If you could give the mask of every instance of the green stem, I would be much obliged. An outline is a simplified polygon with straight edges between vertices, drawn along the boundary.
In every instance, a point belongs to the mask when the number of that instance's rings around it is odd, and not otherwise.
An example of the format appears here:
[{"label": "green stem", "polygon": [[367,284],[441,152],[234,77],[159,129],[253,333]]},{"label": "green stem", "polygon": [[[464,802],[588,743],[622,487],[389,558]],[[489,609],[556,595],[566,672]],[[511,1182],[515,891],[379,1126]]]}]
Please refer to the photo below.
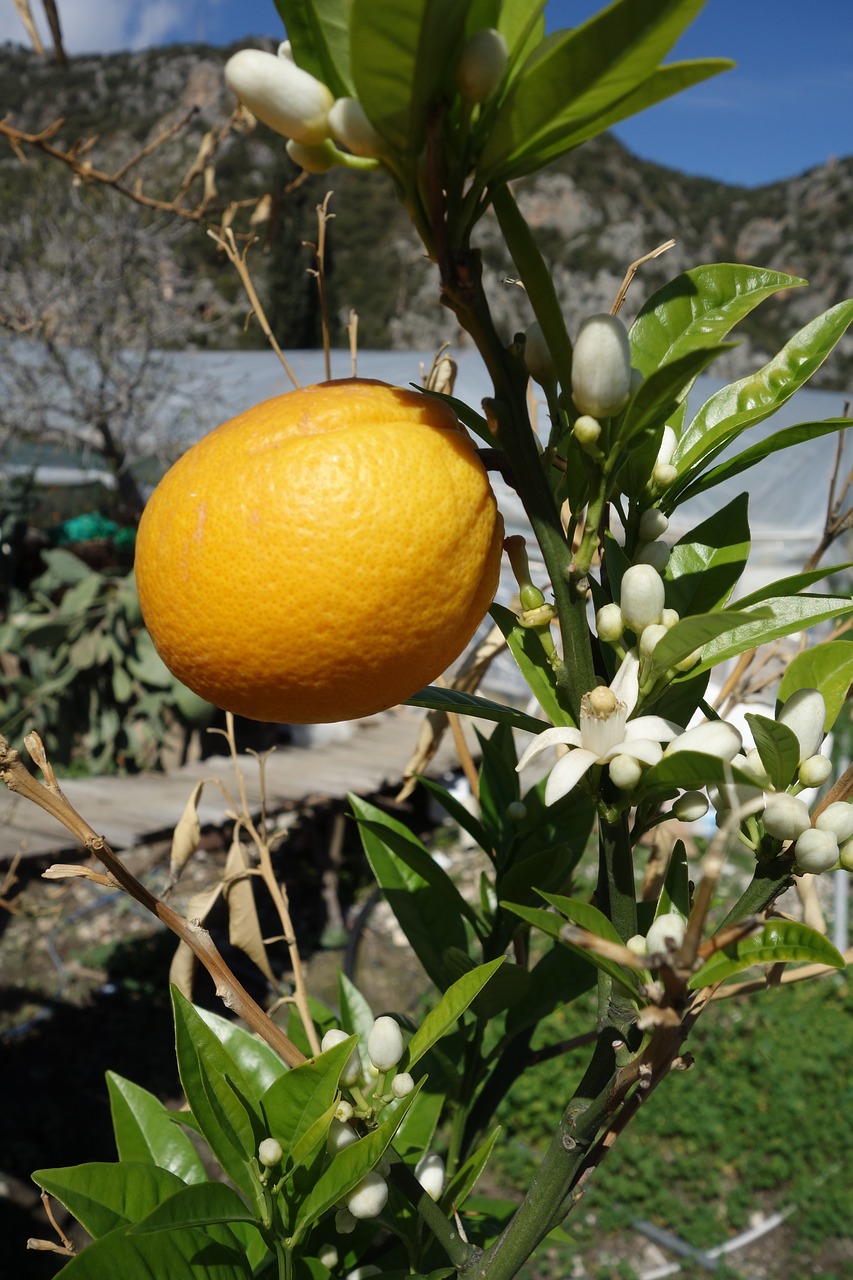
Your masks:
[{"label": "green stem", "polygon": [[629,827],[629,812],[626,808],[620,813],[599,818],[599,875],[597,891],[597,905],[610,919],[624,942],[637,933],[637,911],[633,856]]},{"label": "green stem", "polygon": [[415,1177],[413,1171],[401,1160],[394,1160],[393,1155],[389,1179],[403,1194],[415,1209],[425,1226],[445,1252],[451,1265],[463,1271],[480,1251],[463,1240],[454,1222],[449,1221],[441,1207],[430,1197]]}]

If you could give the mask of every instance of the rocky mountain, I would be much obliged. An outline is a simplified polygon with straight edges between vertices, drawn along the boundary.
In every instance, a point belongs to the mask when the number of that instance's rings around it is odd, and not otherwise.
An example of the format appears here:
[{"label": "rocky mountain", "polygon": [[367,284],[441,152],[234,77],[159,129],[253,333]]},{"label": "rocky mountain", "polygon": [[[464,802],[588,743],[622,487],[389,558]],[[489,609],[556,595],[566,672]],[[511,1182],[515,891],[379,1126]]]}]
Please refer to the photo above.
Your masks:
[{"label": "rocky mountain", "polygon": [[[7,229],[28,231],[0,248],[0,314],[14,324],[22,257],[38,255],[41,275],[70,235],[88,240],[95,207],[144,230],[148,247],[134,263],[158,286],[145,294],[149,317],[160,345],[261,346],[265,341],[257,325],[244,328],[246,301],[236,273],[199,222],[176,216],[168,207],[184,184],[183,207],[193,207],[207,182],[207,223],[220,221],[219,208],[270,193],[269,218],[256,224],[259,241],[248,255],[252,276],[282,346],[312,346],[320,340],[319,316],[310,243],[317,242],[317,206],[331,189],[326,265],[333,343],[346,345],[345,323],[352,307],[359,315],[359,345],[427,348],[466,341],[437,300],[436,276],[384,177],[346,172],[302,179],[285,154],[283,141],[265,128],[230,119],[234,104],[221,75],[229,50],[189,44],[131,54],[76,57],[64,70],[14,45],[0,46],[0,118],[32,135],[63,119],[47,143],[61,152],[77,146],[79,162],[114,175],[132,157],[143,153],[120,182],[168,206],[156,212],[119,198],[27,143],[16,150],[0,139],[0,191]],[[800,326],[852,292],[853,278],[853,157],[840,158],[791,180],[753,189],[688,176],[638,159],[609,135],[585,145],[546,172],[518,184],[517,194],[552,271],[573,332],[585,314],[608,308],[630,262],[672,236],[677,247],[642,268],[623,312],[628,318],[655,287],[687,267],[713,261],[747,262],[807,278],[811,288],[791,290],[765,303],[737,332],[742,344],[713,368],[730,377],[754,368]],[[496,220],[486,217],[478,231],[489,292],[507,338],[531,317],[500,241]],[[853,385],[853,340],[848,340],[826,363],[814,384],[848,391]],[[248,209],[236,212],[234,228],[247,225]]]}]

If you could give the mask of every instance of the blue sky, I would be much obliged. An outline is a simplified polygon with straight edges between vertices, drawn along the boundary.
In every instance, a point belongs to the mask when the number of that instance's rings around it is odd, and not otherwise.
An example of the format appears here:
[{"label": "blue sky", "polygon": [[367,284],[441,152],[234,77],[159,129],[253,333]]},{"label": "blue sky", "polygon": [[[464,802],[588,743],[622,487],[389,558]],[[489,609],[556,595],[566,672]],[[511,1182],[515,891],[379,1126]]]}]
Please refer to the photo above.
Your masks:
[{"label": "blue sky", "polygon": [[[671,56],[684,57],[725,56],[738,62],[737,69],[697,87],[616,129],[617,136],[638,155],[683,171],[746,185],[759,185],[798,174],[837,155],[853,155],[853,20],[850,0],[711,0]],[[69,52],[106,51],[197,40],[224,45],[254,35],[279,35],[282,26],[271,0],[58,0]],[[551,28],[577,24],[603,6],[590,0],[551,0],[547,11]],[[12,0],[0,0],[0,41],[25,39]],[[42,17],[40,0],[30,0],[37,20]]]}]

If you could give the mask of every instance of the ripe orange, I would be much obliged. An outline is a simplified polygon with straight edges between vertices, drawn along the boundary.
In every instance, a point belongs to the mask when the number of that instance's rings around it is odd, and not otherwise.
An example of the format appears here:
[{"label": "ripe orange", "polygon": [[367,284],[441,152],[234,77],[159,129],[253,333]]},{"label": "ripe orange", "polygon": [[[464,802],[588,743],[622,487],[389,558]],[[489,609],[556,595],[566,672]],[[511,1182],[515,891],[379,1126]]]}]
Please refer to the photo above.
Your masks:
[{"label": "ripe orange", "polygon": [[219,706],[254,719],[295,723],[319,723],[368,715],[403,701],[446,669],[467,645],[491,602],[498,581],[503,529],[486,473],[467,434],[451,410],[437,399],[374,381],[347,379],[305,388],[263,402],[211,432],[177,461],[152,494],[140,523],[136,547],[136,574],[143,616],[163,661],[188,687]]}]

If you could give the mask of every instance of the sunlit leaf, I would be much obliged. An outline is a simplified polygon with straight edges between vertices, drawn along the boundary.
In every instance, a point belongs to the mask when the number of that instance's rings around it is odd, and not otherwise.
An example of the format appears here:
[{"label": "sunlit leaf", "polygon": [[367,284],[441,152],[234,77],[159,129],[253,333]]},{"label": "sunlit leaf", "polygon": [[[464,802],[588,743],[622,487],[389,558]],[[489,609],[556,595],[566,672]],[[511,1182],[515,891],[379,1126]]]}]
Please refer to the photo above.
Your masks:
[{"label": "sunlit leaf", "polygon": [[158,1098],[140,1086],[108,1070],[106,1076],[110,1101],[111,1114],[118,1156],[122,1162],[149,1163],[173,1173],[184,1182],[193,1183],[207,1180],[204,1168],[192,1142]]},{"label": "sunlit leaf", "polygon": [[764,768],[774,789],[778,791],[784,791],[794,779],[800,759],[800,745],[796,734],[784,724],[755,713],[747,713],[745,717],[752,733],[754,742]]},{"label": "sunlit leaf", "polygon": [[283,21],[297,64],[328,86],[336,98],[353,96],[349,67],[349,22],[352,0],[274,0]]},{"label": "sunlit leaf", "polygon": [[818,688],[822,694],[826,705],[825,733],[830,731],[846,701],[848,692],[853,680],[853,644],[844,640],[836,640],[813,646],[796,655],[786,667],[777,694],[778,704],[784,703],[798,690],[804,688]]},{"label": "sunlit leaf", "polygon": [[665,574],[667,605],[678,611],[681,616],[709,612],[725,604],[746,566],[750,548],[750,532],[748,518],[748,494],[742,494],[688,532],[672,548]]},{"label": "sunlit leaf", "polygon": [[728,946],[710,957],[690,980],[689,987],[693,990],[722,981],[753,965],[789,962],[802,962],[826,965],[838,969],[844,968],[844,959],[826,937],[798,921],[774,920],[765,924],[758,933]]},{"label": "sunlit leaf", "polygon": [[428,686],[406,700],[406,704],[444,712],[449,712],[510,725],[515,728],[529,732],[538,733],[550,726],[549,722],[538,719],[514,708],[499,704],[482,697],[436,686]]}]

